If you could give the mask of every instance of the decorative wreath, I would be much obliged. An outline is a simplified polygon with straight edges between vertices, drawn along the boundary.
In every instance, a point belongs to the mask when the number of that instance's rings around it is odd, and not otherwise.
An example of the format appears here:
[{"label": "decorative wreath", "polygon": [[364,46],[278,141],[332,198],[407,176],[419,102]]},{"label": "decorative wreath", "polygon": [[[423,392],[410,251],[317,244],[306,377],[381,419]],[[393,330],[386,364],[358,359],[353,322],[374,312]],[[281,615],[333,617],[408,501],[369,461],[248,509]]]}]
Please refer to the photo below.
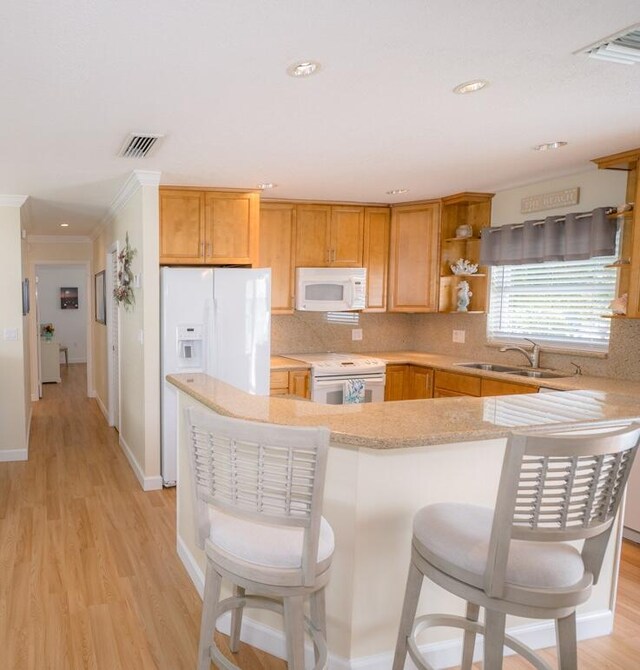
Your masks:
[{"label": "decorative wreath", "polygon": [[138,250],[132,248],[129,242],[128,233],[126,233],[125,241],[125,245],[118,255],[118,260],[117,285],[114,289],[113,294],[116,301],[120,304],[124,306],[125,310],[132,308],[135,303],[135,299],[133,287],[134,276],[131,267],[131,263]]}]

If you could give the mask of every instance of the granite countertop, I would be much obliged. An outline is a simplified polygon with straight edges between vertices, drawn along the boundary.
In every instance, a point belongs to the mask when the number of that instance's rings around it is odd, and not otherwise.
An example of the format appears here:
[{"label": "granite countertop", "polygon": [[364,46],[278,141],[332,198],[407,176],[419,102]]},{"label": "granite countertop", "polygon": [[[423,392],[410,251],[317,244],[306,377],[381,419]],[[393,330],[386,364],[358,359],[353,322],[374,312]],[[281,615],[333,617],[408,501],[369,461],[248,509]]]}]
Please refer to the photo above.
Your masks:
[{"label": "granite countertop", "polygon": [[[202,373],[192,374],[168,375],[168,380],[182,391],[220,414],[251,420],[293,425],[325,425],[331,430],[333,443],[362,448],[387,449],[451,443],[503,437],[516,428],[535,428],[552,425],[564,426],[583,421],[593,422],[640,419],[640,384],[636,383],[588,377],[575,377],[564,379],[565,388],[576,390],[494,397],[462,397],[347,405],[328,405],[281,397],[252,396]],[[379,356],[392,363],[409,362],[446,369],[453,365],[453,358],[409,352],[395,352]],[[499,374],[500,378],[514,379],[508,375]],[[544,380],[544,386],[549,386],[549,380]],[[561,380],[550,380],[558,385]]]},{"label": "granite countertop", "polygon": [[289,357],[275,355],[270,358],[270,368],[272,371],[285,370],[289,370],[310,369],[310,364],[295,359],[289,356]]}]

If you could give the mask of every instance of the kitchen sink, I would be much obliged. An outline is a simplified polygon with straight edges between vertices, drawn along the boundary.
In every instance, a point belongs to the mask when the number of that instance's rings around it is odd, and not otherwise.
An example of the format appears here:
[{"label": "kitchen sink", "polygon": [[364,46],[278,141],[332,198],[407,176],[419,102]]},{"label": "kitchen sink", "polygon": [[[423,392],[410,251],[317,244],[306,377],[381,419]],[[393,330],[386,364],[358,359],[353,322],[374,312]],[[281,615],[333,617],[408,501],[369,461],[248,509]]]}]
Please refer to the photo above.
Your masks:
[{"label": "kitchen sink", "polygon": [[499,372],[516,376],[521,376],[523,377],[548,379],[565,377],[569,375],[550,370],[530,369],[525,369],[517,367],[488,363],[460,363],[455,366],[486,371]]},{"label": "kitchen sink", "polygon": [[542,378],[547,379],[567,377],[569,375],[562,373],[552,371],[548,370],[535,370],[533,369],[523,370],[520,369],[516,371],[511,371],[507,373],[516,376],[521,376],[531,378]]},{"label": "kitchen sink", "polygon": [[520,369],[513,366],[506,366],[497,364],[487,363],[461,363],[455,365],[458,367],[462,367],[475,369],[487,371],[499,372],[503,372],[507,373],[516,372],[520,371]]}]

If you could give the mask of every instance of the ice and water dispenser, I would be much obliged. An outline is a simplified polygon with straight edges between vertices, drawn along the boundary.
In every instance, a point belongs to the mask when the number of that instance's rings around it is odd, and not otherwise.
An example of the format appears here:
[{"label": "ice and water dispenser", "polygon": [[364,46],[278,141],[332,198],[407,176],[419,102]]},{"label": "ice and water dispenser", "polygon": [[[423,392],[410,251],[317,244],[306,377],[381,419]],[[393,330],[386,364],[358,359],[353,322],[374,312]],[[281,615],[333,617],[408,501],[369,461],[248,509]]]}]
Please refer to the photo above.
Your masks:
[{"label": "ice and water dispenser", "polygon": [[178,367],[192,369],[197,368],[202,369],[204,365],[203,350],[203,334],[204,328],[202,324],[178,325],[177,328]]}]

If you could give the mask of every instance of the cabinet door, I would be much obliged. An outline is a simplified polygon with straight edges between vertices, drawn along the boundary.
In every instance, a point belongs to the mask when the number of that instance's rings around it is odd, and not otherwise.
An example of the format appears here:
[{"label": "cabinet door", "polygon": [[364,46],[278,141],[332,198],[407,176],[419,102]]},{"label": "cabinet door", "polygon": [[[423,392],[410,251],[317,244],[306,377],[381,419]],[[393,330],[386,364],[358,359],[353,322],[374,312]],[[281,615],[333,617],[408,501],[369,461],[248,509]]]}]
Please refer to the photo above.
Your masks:
[{"label": "cabinet door", "polygon": [[204,197],[202,192],[185,190],[160,189],[159,198],[159,217],[160,221],[159,242],[160,264],[196,264],[204,262]]},{"label": "cabinet door", "polygon": [[364,207],[332,206],[331,211],[330,242],[330,266],[335,267],[361,267],[363,259],[364,213]]},{"label": "cabinet door", "polygon": [[385,207],[376,208],[366,207],[364,215],[364,241],[363,264],[367,271],[367,308],[363,311],[374,312],[382,312],[387,310],[387,287],[390,227],[390,209]]},{"label": "cabinet door", "polygon": [[287,370],[272,370],[270,374],[270,395],[284,395],[288,394],[289,380],[289,374]]},{"label": "cabinet door", "polygon": [[331,207],[322,205],[297,205],[296,210],[296,242],[295,267],[325,267],[329,265],[330,232],[331,218]]},{"label": "cabinet door", "polygon": [[226,264],[257,265],[259,201],[259,195],[255,193],[227,192],[206,192],[205,197],[205,239],[206,237],[205,264]]},{"label": "cabinet door", "polygon": [[294,370],[289,372],[289,386],[288,388],[289,394],[305,398],[310,398],[310,372],[307,370]]},{"label": "cabinet door", "polygon": [[386,365],[385,401],[403,400],[406,396],[408,371],[409,365]]},{"label": "cabinet door", "polygon": [[294,205],[289,204],[262,203],[260,208],[259,243],[259,266],[271,268],[271,311],[275,314],[293,313],[294,277],[294,253],[296,222],[296,210]]},{"label": "cabinet door", "polygon": [[401,312],[436,312],[438,307],[437,299],[439,270],[438,265],[439,217],[440,203],[423,203],[421,204],[394,207],[392,211],[390,253],[390,311]]},{"label": "cabinet door", "polygon": [[409,368],[409,384],[408,399],[427,399],[432,397],[433,375],[433,369],[411,365]]}]

